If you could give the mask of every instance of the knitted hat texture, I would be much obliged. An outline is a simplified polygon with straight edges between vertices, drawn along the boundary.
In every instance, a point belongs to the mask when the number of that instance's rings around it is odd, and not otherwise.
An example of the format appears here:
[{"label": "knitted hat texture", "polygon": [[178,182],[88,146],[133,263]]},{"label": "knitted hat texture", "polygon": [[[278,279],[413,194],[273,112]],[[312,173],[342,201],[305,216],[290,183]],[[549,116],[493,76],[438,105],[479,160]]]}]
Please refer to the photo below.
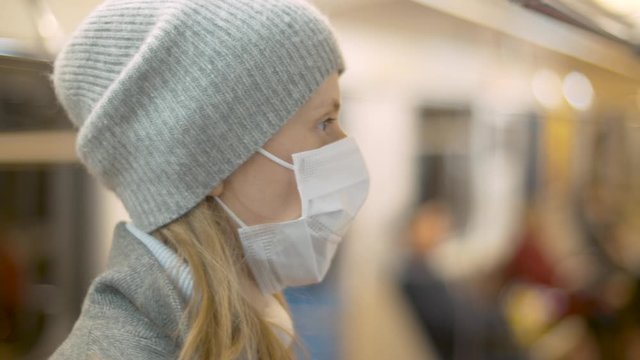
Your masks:
[{"label": "knitted hat texture", "polygon": [[107,0],[92,12],[75,31],[55,60],[52,79],[57,97],[78,130],[76,149],[78,156],[89,172],[121,199],[133,221],[143,231],[150,232],[180,217],[205,197],[212,189],[252,155],[299,109],[330,74],[344,71],[343,59],[327,19],[304,0]]}]

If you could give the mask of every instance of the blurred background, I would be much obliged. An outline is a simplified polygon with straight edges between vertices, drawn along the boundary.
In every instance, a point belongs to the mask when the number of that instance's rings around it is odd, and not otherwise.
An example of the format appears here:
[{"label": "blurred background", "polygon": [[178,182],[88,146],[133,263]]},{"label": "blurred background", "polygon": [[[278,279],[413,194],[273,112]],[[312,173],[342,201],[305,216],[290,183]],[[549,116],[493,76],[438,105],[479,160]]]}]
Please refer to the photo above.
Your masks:
[{"label": "blurred background", "polygon": [[[395,359],[640,359],[640,56],[640,1],[630,0],[318,0],[314,2],[332,19],[349,67],[341,79],[344,127],[359,141],[371,172],[371,194],[323,284],[287,291],[297,329],[313,359],[381,360]],[[65,337],[78,314],[89,282],[104,266],[115,222],[129,219],[118,200],[88,176],[74,154],[75,133],[55,99],[48,80],[52,59],[76,26],[98,4],[98,0],[4,0],[0,2],[0,359],[45,359]]]}]

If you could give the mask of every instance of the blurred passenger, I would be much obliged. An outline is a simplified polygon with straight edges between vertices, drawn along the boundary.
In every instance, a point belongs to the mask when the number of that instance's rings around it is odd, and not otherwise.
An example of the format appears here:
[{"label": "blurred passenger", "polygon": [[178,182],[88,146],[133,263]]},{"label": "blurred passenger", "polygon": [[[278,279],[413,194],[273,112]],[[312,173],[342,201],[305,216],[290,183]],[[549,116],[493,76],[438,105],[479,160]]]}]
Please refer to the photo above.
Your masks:
[{"label": "blurred passenger", "polygon": [[[640,316],[640,294],[638,290],[638,280],[615,264],[614,258],[609,258],[601,246],[599,236],[606,236],[605,225],[611,223],[611,216],[592,216],[596,212],[601,215],[604,208],[596,206],[591,208],[591,216],[583,216],[581,224],[583,233],[581,249],[574,257],[589,255],[590,261],[580,261],[564,258],[557,264],[549,260],[542,246],[545,242],[540,240],[540,225],[536,211],[532,208],[527,211],[523,227],[515,253],[503,270],[503,298],[511,325],[514,329],[520,344],[528,349],[535,358],[550,360],[568,359],[585,360],[591,359],[618,360],[635,359],[638,353]],[[561,270],[570,262],[581,271],[590,274],[584,281],[561,276]],[[598,227],[599,231],[592,231],[588,221],[604,220]]]},{"label": "blurred passenger", "polygon": [[624,200],[623,187],[608,185],[595,177],[584,187],[576,207],[576,215],[586,251],[594,255],[597,263],[591,264],[595,271],[595,277],[579,291],[583,298],[589,299],[592,306],[587,308],[583,307],[582,315],[588,320],[589,327],[598,343],[599,353],[602,359],[625,360],[638,352],[638,339],[633,338],[640,332],[640,278],[624,266],[623,257],[624,248],[620,244],[618,230],[623,223],[626,204]]},{"label": "blurred passenger", "polygon": [[525,358],[521,351],[516,347],[500,309],[497,305],[483,304],[470,292],[446,283],[429,265],[425,257],[434,246],[448,237],[451,225],[451,215],[446,205],[434,201],[421,205],[409,223],[409,244],[410,252],[401,279],[401,287],[423,330],[425,335],[433,345],[441,359],[520,359]]}]

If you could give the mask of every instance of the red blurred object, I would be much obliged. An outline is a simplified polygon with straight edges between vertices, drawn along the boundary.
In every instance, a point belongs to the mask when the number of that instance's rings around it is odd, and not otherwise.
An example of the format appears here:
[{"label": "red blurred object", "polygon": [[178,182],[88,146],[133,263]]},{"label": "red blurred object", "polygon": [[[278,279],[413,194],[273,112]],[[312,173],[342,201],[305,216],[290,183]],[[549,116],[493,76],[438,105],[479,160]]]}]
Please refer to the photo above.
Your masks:
[{"label": "red blurred object", "polygon": [[515,252],[513,257],[506,267],[505,274],[508,279],[518,279],[527,282],[550,286],[551,287],[559,287],[553,268],[550,263],[546,258],[535,241],[535,232],[529,231],[525,233],[519,246]]},{"label": "red blurred object", "polygon": [[2,245],[0,240],[0,341],[10,341],[14,337],[17,324],[18,314],[23,303],[24,285],[24,278],[21,273],[19,265],[11,251]]}]

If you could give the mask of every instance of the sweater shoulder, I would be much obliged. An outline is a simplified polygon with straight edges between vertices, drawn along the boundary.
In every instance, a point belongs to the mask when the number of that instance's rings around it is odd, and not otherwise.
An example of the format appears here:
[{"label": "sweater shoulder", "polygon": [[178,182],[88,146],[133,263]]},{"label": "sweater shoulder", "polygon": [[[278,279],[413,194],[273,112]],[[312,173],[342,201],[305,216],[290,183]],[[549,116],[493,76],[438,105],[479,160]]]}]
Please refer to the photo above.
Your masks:
[{"label": "sweater shoulder", "polygon": [[136,359],[157,359],[174,358],[179,350],[179,342],[177,337],[165,333],[161,327],[142,313],[139,309],[116,288],[97,280],[88,294],[81,314],[68,337],[53,355],[51,359],[123,359],[127,358]]},{"label": "sweater shoulder", "polygon": [[144,246],[135,239],[121,233],[122,228],[116,228],[109,263],[106,271],[93,281],[85,298],[80,316],[66,339],[50,358],[55,359],[157,359],[174,358],[179,350],[181,341],[179,326],[183,308],[177,289],[173,286],[166,273]]}]

